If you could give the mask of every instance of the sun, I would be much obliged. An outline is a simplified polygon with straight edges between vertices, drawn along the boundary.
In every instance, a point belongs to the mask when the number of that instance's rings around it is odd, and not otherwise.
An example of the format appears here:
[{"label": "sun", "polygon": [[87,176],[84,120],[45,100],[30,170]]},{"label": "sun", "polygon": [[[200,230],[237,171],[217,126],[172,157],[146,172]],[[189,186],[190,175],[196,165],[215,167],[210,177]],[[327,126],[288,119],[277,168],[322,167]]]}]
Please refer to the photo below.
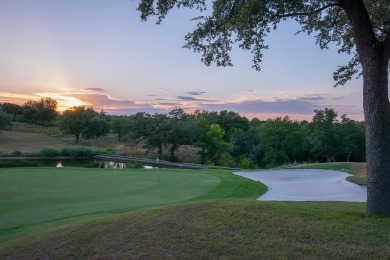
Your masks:
[{"label": "sun", "polygon": [[67,109],[75,106],[86,105],[86,106],[89,105],[89,104],[77,98],[73,97],[68,94],[54,93],[33,93],[36,95],[42,97],[49,97],[54,99],[57,100],[57,110],[61,112]]},{"label": "sun", "polygon": [[63,100],[61,101],[59,101],[59,105],[58,110],[65,110],[72,107],[77,106],[86,105],[86,103],[76,98],[72,97],[62,97]]}]

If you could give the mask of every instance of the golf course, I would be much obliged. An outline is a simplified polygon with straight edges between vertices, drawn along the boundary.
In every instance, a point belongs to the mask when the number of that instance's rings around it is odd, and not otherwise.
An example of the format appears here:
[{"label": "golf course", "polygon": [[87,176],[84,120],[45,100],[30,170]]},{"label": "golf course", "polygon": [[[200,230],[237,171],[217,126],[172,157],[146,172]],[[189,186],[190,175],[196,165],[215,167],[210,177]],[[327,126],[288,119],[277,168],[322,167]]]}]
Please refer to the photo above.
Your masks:
[{"label": "golf course", "polygon": [[133,259],[146,258],[150,259],[231,258],[352,258],[356,259],[377,258],[388,258],[390,254],[390,220],[384,217],[365,217],[365,203],[341,202],[278,202],[256,201],[259,196],[267,191],[267,186],[236,175],[229,171],[215,170],[152,169],[125,169],[53,168],[35,167],[31,168],[0,168],[0,255],[2,259],[85,259],[96,258]]}]

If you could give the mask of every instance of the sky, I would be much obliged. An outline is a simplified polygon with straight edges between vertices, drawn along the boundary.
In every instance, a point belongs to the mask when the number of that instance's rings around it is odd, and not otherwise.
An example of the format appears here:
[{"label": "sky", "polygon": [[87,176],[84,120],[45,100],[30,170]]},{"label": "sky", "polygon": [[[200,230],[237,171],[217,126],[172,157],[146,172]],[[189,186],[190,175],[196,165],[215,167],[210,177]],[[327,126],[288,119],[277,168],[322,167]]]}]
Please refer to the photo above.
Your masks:
[{"label": "sky", "polygon": [[260,73],[252,68],[252,57],[250,52],[234,47],[231,54],[234,67],[205,66],[201,61],[201,55],[181,46],[185,45],[184,36],[195,28],[196,22],[190,20],[199,14],[189,9],[173,10],[161,24],[157,26],[155,17],[143,23],[137,9],[138,1],[129,0],[0,0],[0,101],[20,104],[45,97],[56,98],[60,111],[75,105],[91,106],[98,111],[103,110],[113,115],[129,115],[137,112],[166,113],[175,108],[181,108],[190,113],[196,110],[218,111],[225,110],[233,111],[249,118],[265,119],[288,115],[297,120],[311,120],[315,109],[333,108],[340,114],[346,114],[352,119],[363,120],[362,97],[362,79],[355,79],[342,86],[334,88],[333,73],[339,66],[347,63],[350,57],[337,53],[336,46],[323,51],[316,45],[314,36],[295,34],[300,28],[293,20],[280,24],[279,28],[267,37],[266,42],[271,47],[265,51]]}]

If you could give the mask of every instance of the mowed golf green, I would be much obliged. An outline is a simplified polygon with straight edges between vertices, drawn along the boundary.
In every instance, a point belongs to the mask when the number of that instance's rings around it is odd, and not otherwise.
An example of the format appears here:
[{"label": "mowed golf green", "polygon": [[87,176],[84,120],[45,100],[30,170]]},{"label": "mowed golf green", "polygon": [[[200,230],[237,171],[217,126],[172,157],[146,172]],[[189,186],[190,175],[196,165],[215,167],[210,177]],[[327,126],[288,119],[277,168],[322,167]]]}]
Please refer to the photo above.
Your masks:
[{"label": "mowed golf green", "polygon": [[191,199],[203,195],[216,187],[220,182],[220,178],[201,171],[169,170],[165,169],[137,170],[124,169],[118,170],[78,168],[13,168],[11,169],[0,169],[0,229],[6,230],[19,228],[23,226],[87,214],[117,210],[129,210],[137,208],[160,205]]}]

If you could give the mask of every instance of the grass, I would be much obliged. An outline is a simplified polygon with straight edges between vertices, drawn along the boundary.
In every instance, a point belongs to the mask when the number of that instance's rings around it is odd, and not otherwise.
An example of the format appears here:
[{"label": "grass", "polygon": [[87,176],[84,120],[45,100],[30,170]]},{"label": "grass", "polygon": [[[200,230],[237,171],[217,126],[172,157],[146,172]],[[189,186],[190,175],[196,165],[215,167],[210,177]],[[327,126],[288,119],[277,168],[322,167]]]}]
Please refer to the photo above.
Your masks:
[{"label": "grass", "polygon": [[[267,190],[264,185],[235,175],[228,171],[204,170],[161,170],[158,183],[156,170],[119,170],[64,168],[13,168],[0,170],[0,259],[71,259],[111,258],[120,259],[238,259],[390,259],[390,218],[365,216],[365,203],[327,202],[267,202],[254,200]],[[314,168],[345,171],[354,174],[355,182],[366,183],[365,163],[332,163],[297,166],[293,168]]]},{"label": "grass", "polygon": [[266,186],[240,177],[226,171],[182,170],[163,169],[157,170],[124,169],[120,170],[97,169],[67,168],[12,168],[0,169],[0,241],[16,234],[28,233],[31,229],[37,230],[51,222],[60,221],[71,218],[90,217],[100,213],[106,215],[110,213],[117,214],[143,208],[169,204],[189,200],[204,200],[238,198],[245,198],[254,199],[266,191]]},{"label": "grass", "polygon": [[263,202],[244,200],[220,200],[216,201],[191,203],[129,213],[105,219],[98,219],[74,223],[19,240],[17,244],[9,244],[0,249],[0,254],[3,258],[14,259],[34,258],[63,259],[89,259],[93,258],[106,259],[194,259],[341,259],[388,259],[390,255],[390,218],[365,218],[363,203],[345,203]]},{"label": "grass", "polygon": [[343,171],[352,174],[352,176],[347,177],[347,180],[351,182],[355,183],[359,185],[367,185],[367,176],[366,163],[348,162],[335,162],[331,163],[319,163],[299,165],[290,167],[290,168],[299,169],[321,169],[332,170]]}]

